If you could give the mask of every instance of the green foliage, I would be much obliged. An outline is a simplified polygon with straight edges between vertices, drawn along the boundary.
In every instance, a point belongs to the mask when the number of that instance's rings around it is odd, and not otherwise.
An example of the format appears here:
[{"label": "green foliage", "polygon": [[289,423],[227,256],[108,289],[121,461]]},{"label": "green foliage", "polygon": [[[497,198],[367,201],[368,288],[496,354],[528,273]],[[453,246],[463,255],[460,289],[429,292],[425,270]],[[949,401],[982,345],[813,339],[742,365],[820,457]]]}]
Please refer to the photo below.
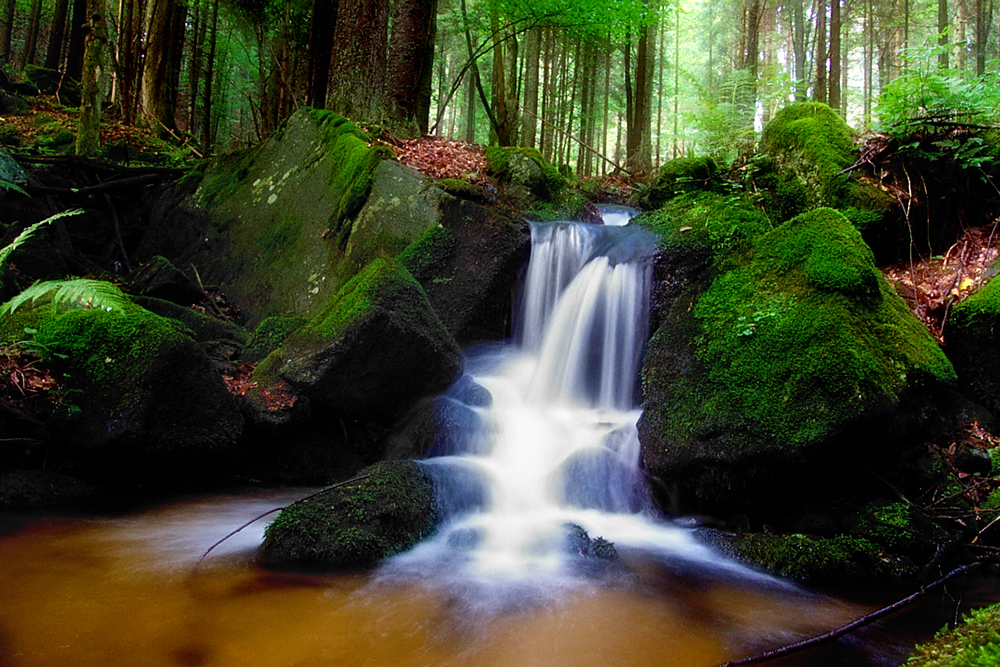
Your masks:
[{"label": "green foliage", "polygon": [[960,625],[953,629],[946,626],[939,631],[932,642],[917,646],[909,659],[904,663],[904,667],[993,667],[1000,663],[1000,605],[993,605],[972,612],[965,617]]},{"label": "green foliage", "polygon": [[37,282],[0,307],[0,318],[11,316],[18,308],[27,303],[35,304],[41,300],[50,301],[52,313],[67,308],[90,309],[98,309],[108,311],[122,311],[132,304],[126,295],[113,284],[98,280],[79,278],[71,280],[58,280]]},{"label": "green foliage", "polygon": [[241,357],[245,361],[257,361],[264,358],[274,350],[278,349],[285,340],[307,322],[306,318],[294,317],[282,317],[268,317],[262,321],[251,335]]},{"label": "green foliage", "polygon": [[805,582],[840,581],[874,576],[884,567],[877,548],[866,540],[844,535],[826,538],[797,534],[788,535],[750,534],[739,539],[735,547],[735,552],[738,557],[771,573]]},{"label": "green foliage", "polygon": [[422,282],[430,277],[436,269],[444,265],[448,257],[454,251],[457,241],[453,232],[441,226],[436,226],[426,231],[418,240],[411,244],[399,255],[398,260],[418,282]]},{"label": "green foliage", "polygon": [[[28,227],[24,230],[9,244],[0,250],[0,270],[5,270],[6,264],[11,254],[25,243],[41,228],[61,218],[77,215],[83,213],[82,209],[72,209],[57,214],[43,220]],[[0,310],[0,315],[5,311]],[[3,180],[1,183],[7,183]]]}]

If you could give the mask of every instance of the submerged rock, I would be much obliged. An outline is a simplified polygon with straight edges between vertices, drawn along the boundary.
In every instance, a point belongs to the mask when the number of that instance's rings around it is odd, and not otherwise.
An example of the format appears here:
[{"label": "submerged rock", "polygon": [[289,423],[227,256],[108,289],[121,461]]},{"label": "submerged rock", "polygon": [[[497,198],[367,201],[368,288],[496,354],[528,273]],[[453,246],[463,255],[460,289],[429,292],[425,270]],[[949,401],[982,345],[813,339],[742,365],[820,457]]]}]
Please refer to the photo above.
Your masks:
[{"label": "submerged rock", "polygon": [[411,547],[433,531],[436,521],[433,487],[431,480],[419,464],[409,460],[383,462],[363,470],[354,478],[286,507],[267,528],[261,556],[268,565],[309,565],[337,569],[366,567]]}]

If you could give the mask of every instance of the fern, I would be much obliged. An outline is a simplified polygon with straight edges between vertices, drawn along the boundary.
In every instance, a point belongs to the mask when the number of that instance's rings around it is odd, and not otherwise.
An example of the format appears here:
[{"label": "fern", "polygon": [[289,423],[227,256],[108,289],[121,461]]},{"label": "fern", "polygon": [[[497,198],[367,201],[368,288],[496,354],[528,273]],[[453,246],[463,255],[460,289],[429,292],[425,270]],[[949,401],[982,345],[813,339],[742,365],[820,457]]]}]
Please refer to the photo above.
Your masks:
[{"label": "fern", "polygon": [[79,278],[71,280],[57,280],[37,282],[23,291],[0,307],[0,317],[12,315],[17,308],[30,301],[34,303],[45,297],[50,297],[53,310],[63,307],[88,309],[121,310],[131,303],[126,295],[117,287],[110,283],[92,279]]},{"label": "fern", "polygon": [[29,239],[42,227],[58,219],[82,213],[82,209],[72,209],[57,214],[39,222],[29,226],[24,230],[9,244],[0,250],[0,271],[6,263],[9,256]]},{"label": "fern", "polygon": [[0,178],[0,190],[12,190],[16,192],[26,196],[31,196],[24,189],[14,182],[10,181]]}]

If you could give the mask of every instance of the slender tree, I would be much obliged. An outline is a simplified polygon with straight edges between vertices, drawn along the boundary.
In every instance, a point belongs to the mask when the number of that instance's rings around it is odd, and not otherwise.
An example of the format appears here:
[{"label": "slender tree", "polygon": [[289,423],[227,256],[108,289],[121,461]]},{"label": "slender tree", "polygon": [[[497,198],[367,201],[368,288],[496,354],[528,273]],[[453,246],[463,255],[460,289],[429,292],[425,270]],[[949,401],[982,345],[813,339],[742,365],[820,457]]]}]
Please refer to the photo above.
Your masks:
[{"label": "slender tree", "polygon": [[103,0],[87,0],[90,20],[87,25],[84,64],[82,69],[80,113],[78,121],[75,149],[78,155],[90,155],[97,152],[100,146],[101,112],[101,96],[100,77],[107,34],[105,23]]},{"label": "slender tree", "polygon": [[52,26],[44,64],[45,67],[51,69],[58,69],[62,58],[62,54],[65,42],[65,36],[67,24],[69,4],[69,0],[56,0],[53,15]]}]

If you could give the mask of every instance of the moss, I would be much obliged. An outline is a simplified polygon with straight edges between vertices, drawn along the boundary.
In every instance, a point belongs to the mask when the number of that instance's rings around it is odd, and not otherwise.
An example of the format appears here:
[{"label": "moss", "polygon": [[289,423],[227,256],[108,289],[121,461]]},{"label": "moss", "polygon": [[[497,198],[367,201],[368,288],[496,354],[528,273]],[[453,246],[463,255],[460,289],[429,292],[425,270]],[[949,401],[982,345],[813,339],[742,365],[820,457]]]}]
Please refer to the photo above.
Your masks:
[{"label": "moss", "polygon": [[533,148],[503,148],[492,146],[485,149],[488,173],[501,182],[510,182],[518,178],[511,160],[512,155],[522,155],[531,159],[539,168],[541,176],[537,181],[526,184],[535,196],[550,201],[555,199],[569,183],[569,179],[561,173],[558,168],[544,160],[539,151]]},{"label": "moss", "polygon": [[936,548],[936,542],[929,537],[935,529],[909,505],[901,502],[891,503],[875,503],[866,508],[859,518],[857,525],[851,532],[876,544],[883,550],[905,556],[913,562],[926,562],[933,554]]},{"label": "moss", "polygon": [[199,193],[201,200],[208,204],[224,199],[233,194],[247,177],[254,162],[254,153],[247,149],[241,149],[226,154],[214,159],[206,170],[205,177],[201,182]]},{"label": "moss", "polygon": [[294,317],[275,316],[264,319],[250,336],[241,358],[245,361],[257,361],[265,358],[273,351],[279,348],[284,341],[293,333],[300,328],[308,321],[304,318]]},{"label": "moss", "polygon": [[162,317],[170,318],[179,322],[185,331],[190,331],[195,340],[199,342],[223,340],[228,340],[240,345],[246,344],[247,338],[246,332],[239,326],[205,314],[191,308],[179,305],[165,300],[149,297],[134,297],[133,301],[141,307]]},{"label": "moss", "polygon": [[705,250],[715,257],[740,246],[771,229],[771,225],[766,216],[745,197],[738,195],[724,195],[706,192],[694,192],[676,196],[659,209],[636,216],[631,222],[647,227],[658,235],[660,248],[672,250]]},{"label": "moss", "polygon": [[429,278],[432,272],[445,264],[447,259],[455,248],[457,241],[454,233],[441,225],[430,229],[424,233],[420,239],[410,245],[399,255],[398,260],[410,273],[417,281],[422,283]]},{"label": "moss", "polygon": [[904,664],[904,667],[992,667],[1000,663],[1000,603],[971,612],[958,627],[951,629],[946,626],[936,634],[933,641],[915,648],[914,652]]},{"label": "moss", "polygon": [[693,306],[655,333],[650,350],[689,350],[694,363],[681,374],[648,364],[643,376],[649,423],[676,449],[705,447],[702,441],[725,433],[728,444],[715,455],[729,458],[763,450],[793,450],[825,441],[852,421],[888,412],[899,401],[905,388],[929,380],[954,382],[954,370],[938,346],[880,274],[859,234],[836,210],[820,209],[803,215],[757,238],[750,251],[730,260],[699,296],[692,294]]},{"label": "moss", "polygon": [[409,548],[432,531],[435,525],[436,513],[433,497],[433,487],[429,477],[418,464],[412,461],[387,461],[363,470],[353,479],[295,503],[284,509],[265,531],[263,553],[266,561],[273,564],[297,563],[323,565],[336,568],[365,567]]},{"label": "moss", "polygon": [[953,309],[945,333],[948,343],[948,352],[959,374],[959,387],[989,410],[994,411],[1000,409],[1000,361],[995,353],[996,347],[1000,339],[1000,280],[993,279]]},{"label": "moss", "polygon": [[733,555],[750,564],[777,575],[812,584],[866,578],[887,573],[879,551],[870,541],[845,535],[827,538],[797,534],[786,535],[748,534],[737,539],[728,549]]},{"label": "moss", "polygon": [[108,311],[97,309],[78,309],[68,310],[40,322],[33,341],[46,352],[46,359],[67,381],[70,387],[95,396],[109,403],[119,403],[150,367],[162,348],[187,337],[188,332],[173,320],[161,317],[137,306],[123,311]]},{"label": "moss", "polygon": [[471,199],[475,201],[484,201],[488,196],[486,190],[481,186],[461,179],[451,178],[438,180],[434,185],[447,193],[460,198]]},{"label": "moss", "polygon": [[277,224],[267,230],[261,240],[262,258],[266,263],[272,263],[283,257],[287,257],[290,249],[299,240],[304,222],[298,217],[290,215],[280,220]]},{"label": "moss", "polygon": [[719,186],[719,168],[713,158],[705,156],[703,157],[693,157],[677,158],[669,161],[661,167],[645,198],[648,205],[652,208],[657,208],[677,195],[697,191],[715,191]]}]

